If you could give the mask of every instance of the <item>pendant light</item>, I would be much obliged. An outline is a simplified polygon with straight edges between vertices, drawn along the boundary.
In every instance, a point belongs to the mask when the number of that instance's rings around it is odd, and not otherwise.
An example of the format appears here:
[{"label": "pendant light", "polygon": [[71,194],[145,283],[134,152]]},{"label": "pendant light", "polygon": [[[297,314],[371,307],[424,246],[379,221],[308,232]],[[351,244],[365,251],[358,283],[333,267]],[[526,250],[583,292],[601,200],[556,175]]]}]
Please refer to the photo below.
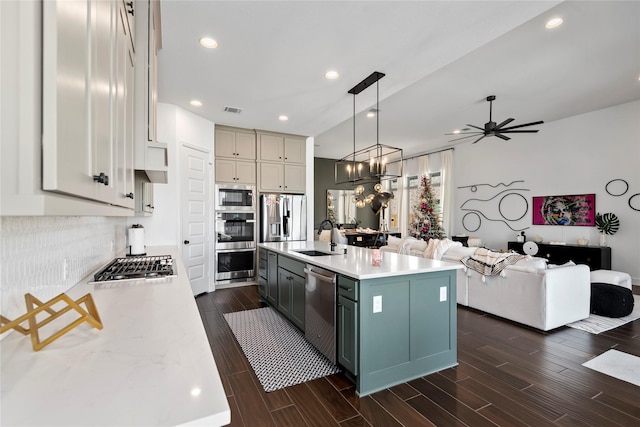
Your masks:
[{"label": "pendant light", "polygon": [[[402,149],[380,144],[379,139],[379,80],[386,75],[376,71],[348,91],[353,97],[353,152],[339,160],[335,164],[335,184],[350,183],[357,183],[363,181],[379,181],[397,178],[402,176]],[[376,105],[375,109],[376,123],[376,144],[356,151],[356,106],[355,99],[357,95],[374,83],[376,84]]]}]

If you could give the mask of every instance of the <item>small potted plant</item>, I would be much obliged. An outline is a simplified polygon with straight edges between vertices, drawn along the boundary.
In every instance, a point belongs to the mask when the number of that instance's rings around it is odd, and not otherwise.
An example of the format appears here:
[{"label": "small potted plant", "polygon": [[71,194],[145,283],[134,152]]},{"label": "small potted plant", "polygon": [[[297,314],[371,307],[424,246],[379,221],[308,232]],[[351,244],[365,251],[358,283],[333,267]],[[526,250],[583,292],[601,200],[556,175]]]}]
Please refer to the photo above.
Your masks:
[{"label": "small potted plant", "polygon": [[620,224],[618,217],[612,213],[603,213],[605,214],[596,213],[595,221],[596,227],[600,233],[600,246],[606,246],[606,235],[614,235],[618,231]]}]

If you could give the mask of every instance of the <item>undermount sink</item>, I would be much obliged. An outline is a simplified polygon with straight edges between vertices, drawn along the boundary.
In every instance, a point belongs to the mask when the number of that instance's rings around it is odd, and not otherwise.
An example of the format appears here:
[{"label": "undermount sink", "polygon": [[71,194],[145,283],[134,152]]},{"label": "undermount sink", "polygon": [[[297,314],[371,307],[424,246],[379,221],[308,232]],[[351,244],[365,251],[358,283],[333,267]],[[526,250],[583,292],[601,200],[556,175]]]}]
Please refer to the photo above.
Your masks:
[{"label": "undermount sink", "polygon": [[294,252],[309,256],[320,256],[335,255],[338,253],[336,252],[326,252],[315,250],[295,250]]}]

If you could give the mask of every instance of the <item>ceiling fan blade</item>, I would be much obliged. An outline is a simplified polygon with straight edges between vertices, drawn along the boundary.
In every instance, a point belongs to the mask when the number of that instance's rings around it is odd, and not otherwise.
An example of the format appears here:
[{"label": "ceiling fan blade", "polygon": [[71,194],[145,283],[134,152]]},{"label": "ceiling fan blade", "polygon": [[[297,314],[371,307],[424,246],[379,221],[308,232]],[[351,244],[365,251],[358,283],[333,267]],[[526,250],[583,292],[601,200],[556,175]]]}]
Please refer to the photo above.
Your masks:
[{"label": "ceiling fan blade", "polygon": [[497,137],[502,139],[506,141],[510,140],[511,138],[507,136],[503,135],[500,133],[495,133],[494,135]]},{"label": "ceiling fan blade", "polygon": [[508,118],[501,123],[497,125],[495,129],[497,130],[510,123],[515,119],[513,118]]},{"label": "ceiling fan blade", "polygon": [[545,122],[541,121],[535,121],[537,122],[532,122],[519,125],[517,125],[501,129],[501,131],[516,129],[518,128],[542,124]]},{"label": "ceiling fan blade", "polygon": [[506,130],[502,129],[504,130],[500,130],[501,133],[536,133],[540,130]]},{"label": "ceiling fan blade", "polygon": [[460,140],[469,138],[474,137],[482,134],[479,133],[477,133],[473,135],[470,135],[455,139],[451,140],[448,141],[450,142],[458,141]]},{"label": "ceiling fan blade", "polygon": [[473,142],[472,144],[475,144],[476,143],[487,136],[488,135],[482,135],[482,136]]},{"label": "ceiling fan blade", "polygon": [[480,130],[484,132],[484,128],[469,124],[465,125],[479,130]]},{"label": "ceiling fan blade", "polygon": [[485,132],[472,131],[474,132],[466,132],[450,133],[444,134],[447,135],[463,135],[465,134],[476,135],[484,133]]}]

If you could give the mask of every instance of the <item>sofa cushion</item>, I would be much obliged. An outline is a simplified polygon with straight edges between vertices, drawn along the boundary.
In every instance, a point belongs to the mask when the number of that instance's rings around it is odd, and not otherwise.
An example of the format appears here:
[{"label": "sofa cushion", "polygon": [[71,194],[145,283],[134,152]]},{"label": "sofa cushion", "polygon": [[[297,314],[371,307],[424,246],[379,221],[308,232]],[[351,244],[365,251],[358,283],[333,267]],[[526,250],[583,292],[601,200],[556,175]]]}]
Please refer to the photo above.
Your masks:
[{"label": "sofa cushion", "polygon": [[546,258],[527,256],[527,257],[518,261],[515,265],[525,268],[534,269],[546,269],[548,260]]},{"label": "sofa cushion", "polygon": [[387,241],[387,245],[391,246],[400,247],[404,239],[398,237],[392,236],[388,236]]},{"label": "sofa cushion", "polygon": [[458,260],[464,257],[471,256],[474,254],[477,249],[476,247],[452,246],[448,248],[443,257],[443,260],[445,257],[449,259],[454,258]]},{"label": "sofa cushion", "polygon": [[626,288],[610,284],[596,282],[591,284],[591,298],[590,311],[593,314],[615,318],[629,315],[633,311],[634,305],[634,300],[632,291]]}]

